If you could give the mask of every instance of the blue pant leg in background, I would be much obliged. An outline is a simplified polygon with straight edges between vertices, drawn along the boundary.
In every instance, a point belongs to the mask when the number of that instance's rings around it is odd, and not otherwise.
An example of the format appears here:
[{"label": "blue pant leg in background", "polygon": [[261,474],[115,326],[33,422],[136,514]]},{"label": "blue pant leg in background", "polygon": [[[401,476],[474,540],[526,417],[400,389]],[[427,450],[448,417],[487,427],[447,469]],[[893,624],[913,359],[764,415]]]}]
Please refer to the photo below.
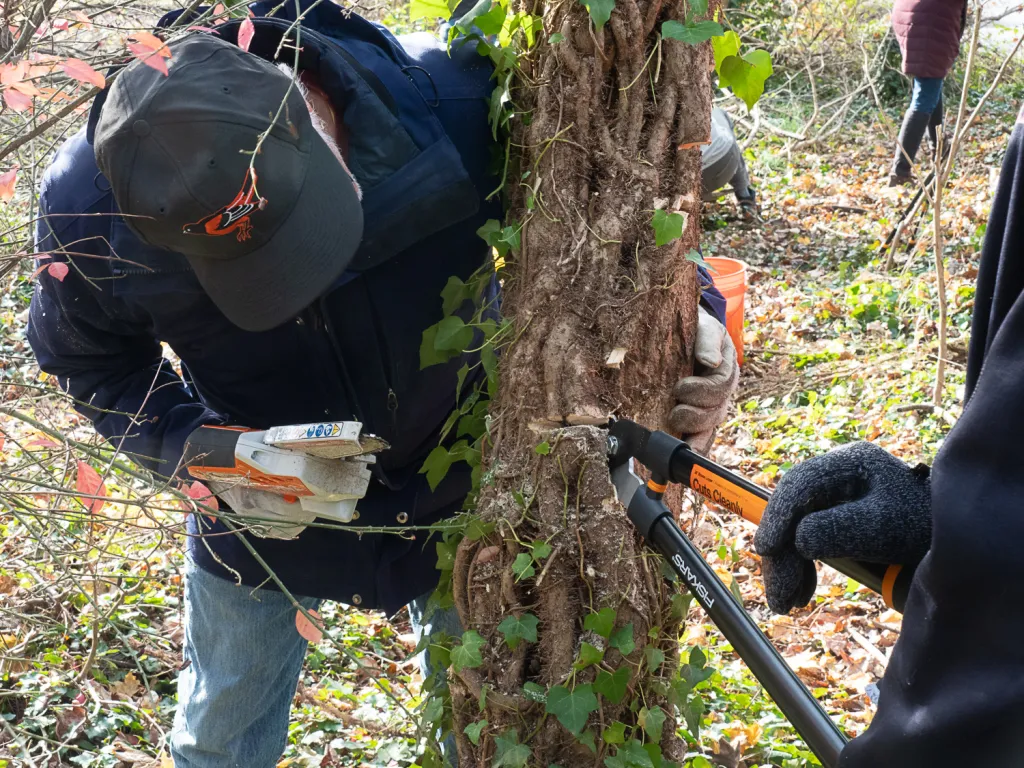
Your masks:
[{"label": "blue pant leg in background", "polygon": [[[178,705],[169,746],[176,768],[274,768],[281,757],[287,739],[289,715],[308,644],[297,632],[295,624],[296,609],[288,597],[279,592],[242,586],[213,575],[188,562],[185,579],[185,667],[178,677]],[[315,609],[320,601],[313,598],[297,598],[307,610]]]},{"label": "blue pant leg in background", "polygon": [[[447,609],[435,609],[428,615],[424,615],[431,592],[413,600],[408,606],[410,621],[418,644],[423,636],[444,632],[455,638],[461,637],[463,630],[457,611],[454,607]],[[441,745],[446,765],[450,768],[458,768],[457,750],[454,735],[450,734]],[[424,650],[419,657],[418,662],[425,681],[436,671],[431,663],[428,651]]]}]

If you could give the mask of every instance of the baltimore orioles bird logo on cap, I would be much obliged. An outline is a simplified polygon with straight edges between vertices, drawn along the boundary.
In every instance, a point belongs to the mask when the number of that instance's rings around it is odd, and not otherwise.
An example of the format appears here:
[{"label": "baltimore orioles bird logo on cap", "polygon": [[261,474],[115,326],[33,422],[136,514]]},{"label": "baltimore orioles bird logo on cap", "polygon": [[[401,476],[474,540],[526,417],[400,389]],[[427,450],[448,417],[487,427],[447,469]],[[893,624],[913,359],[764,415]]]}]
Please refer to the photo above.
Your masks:
[{"label": "baltimore orioles bird logo on cap", "polygon": [[212,214],[194,223],[186,224],[183,228],[182,233],[212,236],[222,236],[235,232],[237,241],[241,242],[251,238],[252,226],[250,216],[254,210],[263,210],[267,203],[266,199],[258,196],[256,191],[257,173],[250,166],[241,190],[231,203]]}]

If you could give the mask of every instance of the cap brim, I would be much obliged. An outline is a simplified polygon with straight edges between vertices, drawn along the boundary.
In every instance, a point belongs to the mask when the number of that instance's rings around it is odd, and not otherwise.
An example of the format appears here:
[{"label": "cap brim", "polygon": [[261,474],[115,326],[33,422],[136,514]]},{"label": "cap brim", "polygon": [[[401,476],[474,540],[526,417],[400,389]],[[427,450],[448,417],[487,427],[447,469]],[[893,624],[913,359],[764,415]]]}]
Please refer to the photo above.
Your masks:
[{"label": "cap brim", "polygon": [[[291,320],[327,291],[350,263],[360,244],[363,228],[362,208],[352,178],[320,137],[314,136],[306,178],[292,211],[266,245],[242,258],[227,260],[206,259],[191,261],[197,277],[210,298],[232,323],[247,331],[257,332],[269,330]],[[276,202],[269,198],[268,206]]]}]

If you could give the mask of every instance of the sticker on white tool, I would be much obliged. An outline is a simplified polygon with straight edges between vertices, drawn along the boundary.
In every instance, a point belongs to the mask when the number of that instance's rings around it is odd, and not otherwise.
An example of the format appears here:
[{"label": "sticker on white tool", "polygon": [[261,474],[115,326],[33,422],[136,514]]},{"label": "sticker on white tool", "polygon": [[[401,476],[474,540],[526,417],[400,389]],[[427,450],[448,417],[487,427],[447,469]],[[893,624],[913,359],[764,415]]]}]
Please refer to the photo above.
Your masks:
[{"label": "sticker on white tool", "polygon": [[275,427],[267,430],[263,440],[265,444],[323,458],[339,458],[363,455],[377,452],[389,448],[388,443],[375,436],[361,433],[363,424],[353,421],[325,422]]}]

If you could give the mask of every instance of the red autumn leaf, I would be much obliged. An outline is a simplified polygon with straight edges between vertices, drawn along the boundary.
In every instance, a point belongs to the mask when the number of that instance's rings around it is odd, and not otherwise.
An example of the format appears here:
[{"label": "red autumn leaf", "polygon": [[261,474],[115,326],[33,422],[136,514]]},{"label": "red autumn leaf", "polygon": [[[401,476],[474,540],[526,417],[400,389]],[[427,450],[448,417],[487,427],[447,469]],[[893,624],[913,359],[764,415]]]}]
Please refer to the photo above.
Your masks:
[{"label": "red autumn leaf", "polygon": [[18,170],[19,166],[15,165],[12,169],[0,175],[0,201],[9,202],[14,196]]},{"label": "red autumn leaf", "polygon": [[63,282],[69,271],[69,268],[67,264],[63,262],[52,262],[47,267],[47,273],[60,282]]},{"label": "red autumn leaf", "polygon": [[134,56],[145,64],[167,76],[169,72],[166,61],[162,56],[139,43],[128,43],[128,47]]},{"label": "red autumn leaf", "polygon": [[0,453],[2,453],[5,444],[6,438],[6,437],[5,433],[1,432],[0,433]]},{"label": "red autumn leaf", "polygon": [[241,23],[238,34],[238,46],[244,51],[248,52],[254,33],[254,24],[250,18],[247,18]]},{"label": "red autumn leaf", "polygon": [[147,49],[156,53],[165,58],[171,58],[171,51],[161,39],[151,33],[143,31],[137,31],[129,35],[129,39],[133,39]]},{"label": "red autumn leaf", "polygon": [[66,75],[80,82],[92,84],[101,89],[105,87],[105,78],[90,65],[84,61],[71,57],[61,64],[62,69]]},{"label": "red autumn leaf", "polygon": [[8,107],[17,112],[22,112],[32,107],[32,98],[18,90],[8,87],[3,90],[3,98]]},{"label": "red autumn leaf", "polygon": [[65,31],[69,28],[70,22],[66,19],[61,18],[53,20],[52,25],[53,29],[59,31]]},{"label": "red autumn leaf", "polygon": [[227,18],[226,17],[228,13],[226,8],[222,3],[218,3],[213,7],[212,14],[214,17],[213,25],[218,25],[226,22]]},{"label": "red autumn leaf", "polygon": [[79,10],[75,10],[71,12],[73,17],[77,20],[78,24],[76,26],[80,25],[84,28],[88,29],[92,28],[91,20],[86,14]]},{"label": "red autumn leaf", "polygon": [[[216,511],[219,511],[219,503],[217,498],[207,486],[199,481],[195,481],[185,488],[185,494],[196,502]],[[211,515],[205,516],[212,524],[216,522],[216,518]]]},{"label": "red autumn leaf", "polygon": [[301,637],[312,643],[318,642],[323,637],[323,630],[319,614],[314,609],[307,612],[316,619],[316,623],[312,622],[302,611],[297,611],[295,620],[296,628]]},{"label": "red autumn leaf", "polygon": [[[106,496],[106,489],[98,473],[87,462],[79,460],[77,464],[76,491],[87,496],[97,496],[102,497]],[[83,504],[90,513],[95,513],[103,504],[103,500],[99,498],[87,498],[79,497],[79,501]]]},{"label": "red autumn leaf", "polygon": [[195,31],[202,32],[211,33],[215,31],[212,27],[198,26],[189,26],[186,31]]}]

